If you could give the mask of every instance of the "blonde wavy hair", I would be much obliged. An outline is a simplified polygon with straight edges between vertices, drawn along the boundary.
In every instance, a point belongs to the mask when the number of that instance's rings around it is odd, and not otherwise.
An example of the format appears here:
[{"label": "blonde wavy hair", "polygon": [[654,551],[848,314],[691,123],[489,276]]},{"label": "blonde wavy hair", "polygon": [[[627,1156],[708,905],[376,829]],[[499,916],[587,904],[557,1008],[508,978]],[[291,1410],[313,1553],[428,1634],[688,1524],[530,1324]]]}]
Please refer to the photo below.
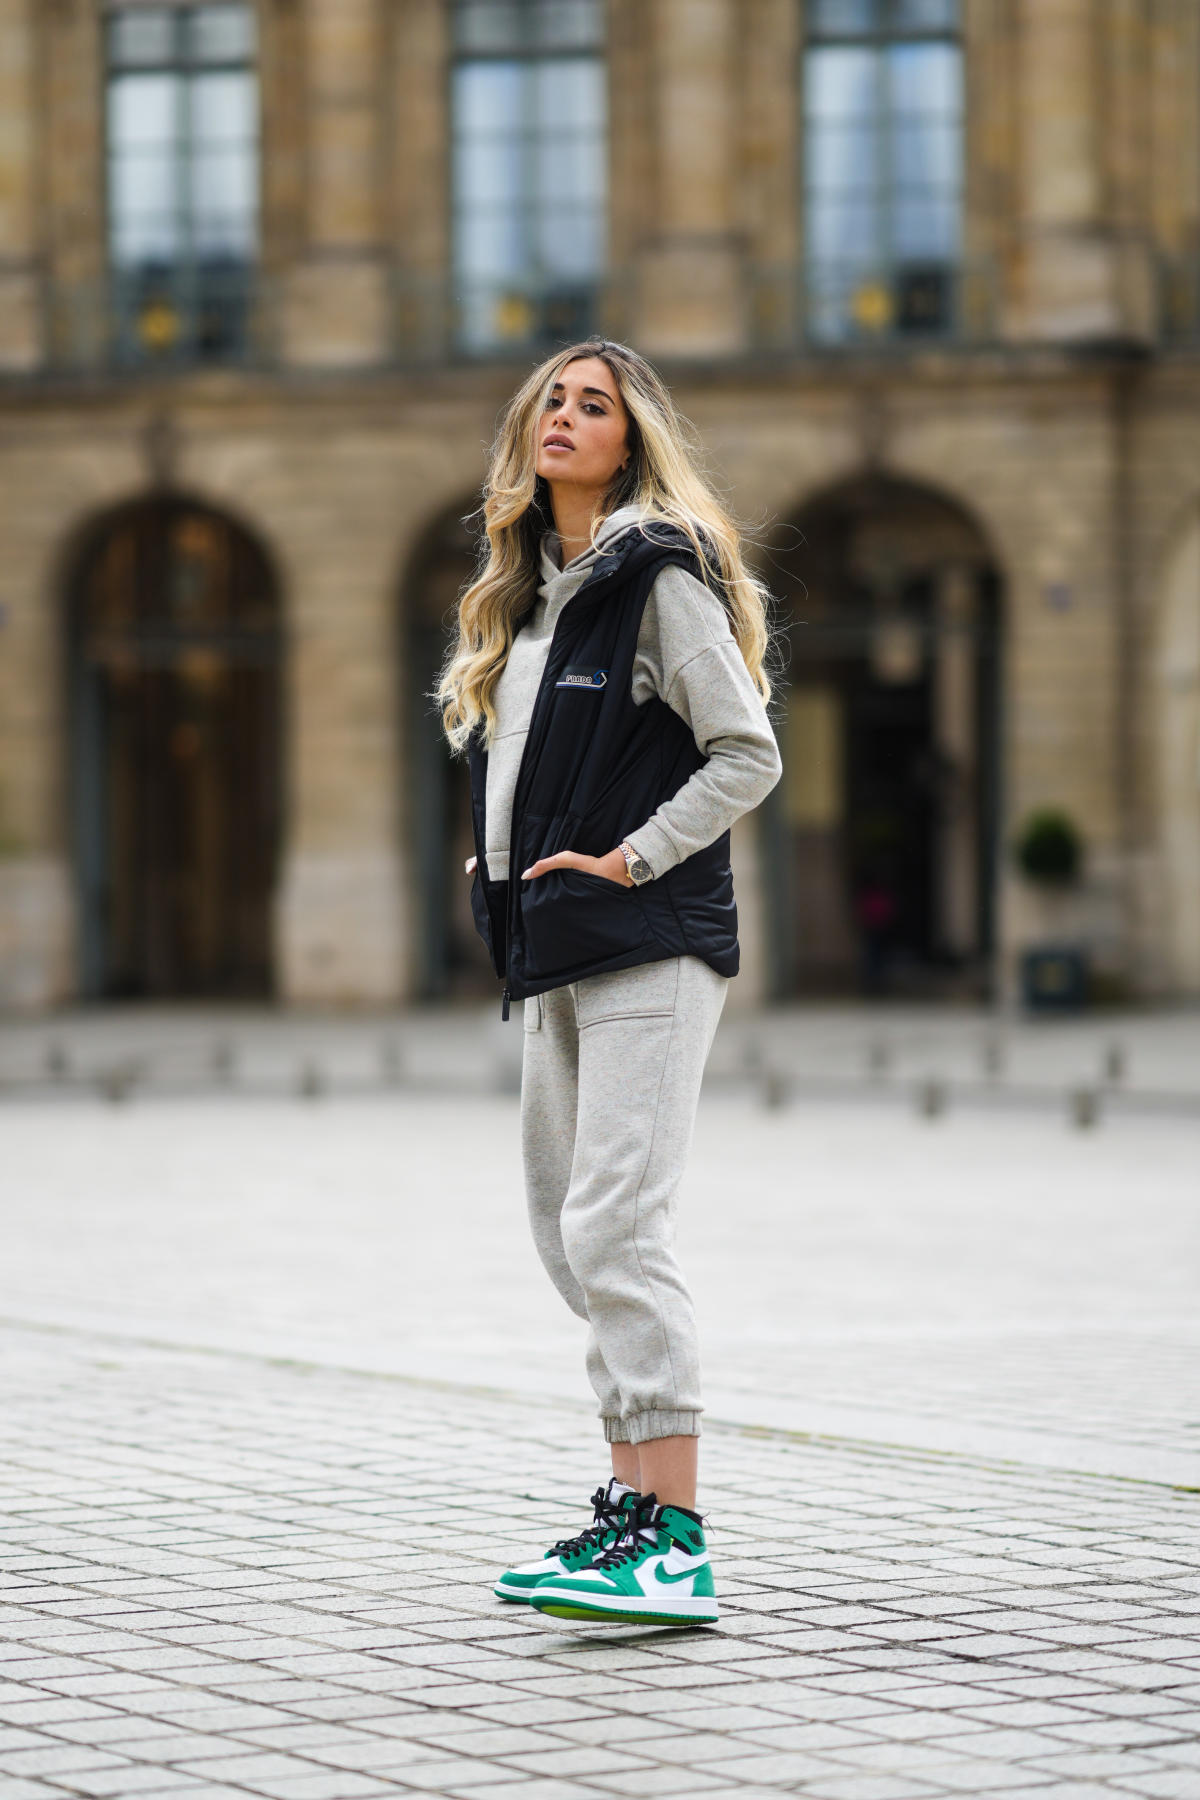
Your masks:
[{"label": "blonde wavy hair", "polygon": [[570,362],[594,357],[604,361],[614,378],[627,413],[629,461],[599,498],[591,522],[592,541],[601,522],[619,507],[638,506],[638,526],[664,521],[681,528],[695,549],[706,584],[720,595],[744,661],[766,704],[773,690],[765,668],[771,646],[770,591],[747,569],[741,554],[742,531],[719,500],[703,471],[695,431],[676,409],[665,382],[644,358],[627,346],[597,337],[558,351],[535,368],[505,407],[491,451],[482,509],[486,538],[478,570],[457,601],[458,631],[430,697],[440,705],[444,732],[454,753],[464,752],[473,729],[482,722],[482,744],[490,748],[496,721],[493,697],[520,619],[532,604],[540,576],[539,540],[554,525],[548,483],[535,473],[541,420],[555,382]]}]

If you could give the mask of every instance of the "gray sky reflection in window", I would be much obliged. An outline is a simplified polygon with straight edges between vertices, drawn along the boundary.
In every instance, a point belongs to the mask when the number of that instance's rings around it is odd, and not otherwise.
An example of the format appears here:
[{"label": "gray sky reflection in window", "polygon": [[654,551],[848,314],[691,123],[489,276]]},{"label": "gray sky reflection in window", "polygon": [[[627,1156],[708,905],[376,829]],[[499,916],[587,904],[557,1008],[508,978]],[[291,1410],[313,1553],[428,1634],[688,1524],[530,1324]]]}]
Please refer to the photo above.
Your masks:
[{"label": "gray sky reflection in window", "polygon": [[108,20],[107,128],[110,247],[114,263],[124,269],[222,258],[243,263],[253,260],[258,238],[258,108],[253,11],[246,3],[180,8],[135,7],[112,14]]},{"label": "gray sky reflection in window", "polygon": [[471,0],[454,8],[456,58],[452,80],[452,173],[455,288],[464,347],[481,349],[530,336],[539,303],[556,292],[586,293],[602,273],[606,248],[606,106],[602,7],[597,0],[495,0],[491,5]]},{"label": "gray sky reflection in window", "polygon": [[851,334],[857,300],[873,282],[880,293],[907,271],[930,278],[957,265],[961,250],[963,127],[962,53],[956,0],[812,0],[804,72],[805,244],[810,329],[827,338]]}]

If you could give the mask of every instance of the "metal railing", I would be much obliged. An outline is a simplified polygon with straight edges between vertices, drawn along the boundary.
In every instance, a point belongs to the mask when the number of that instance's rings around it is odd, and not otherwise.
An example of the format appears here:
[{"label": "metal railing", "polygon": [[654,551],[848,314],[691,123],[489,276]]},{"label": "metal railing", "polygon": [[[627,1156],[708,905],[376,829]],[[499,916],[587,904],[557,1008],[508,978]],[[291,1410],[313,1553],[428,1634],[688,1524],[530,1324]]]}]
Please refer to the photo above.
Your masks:
[{"label": "metal railing", "polygon": [[1194,250],[1178,256],[1161,259],[1158,266],[1158,307],[1160,336],[1165,343],[1176,345],[1185,344],[1200,345],[1200,250]]},{"label": "metal railing", "polygon": [[105,278],[53,284],[46,292],[44,338],[47,365],[53,371],[110,370],[160,370],[220,366],[260,366],[273,360],[277,336],[271,307],[272,287],[255,268],[223,262],[185,267],[165,265],[131,271],[111,270]]},{"label": "metal railing", "polygon": [[[242,265],[213,264],[182,269],[161,268],[50,287],[45,302],[46,368],[51,371],[168,371],[211,367],[280,368],[289,364],[281,314],[281,276]],[[745,354],[748,360],[996,342],[999,334],[999,282],[990,263],[913,263],[875,269],[752,265],[745,276]],[[529,358],[596,331],[624,340],[636,329],[636,270],[610,270],[597,284],[528,282],[460,283],[448,275],[395,269],[389,279],[390,334],[379,355],[379,366],[414,367]],[[1164,286],[1176,335],[1200,336],[1200,259]]]},{"label": "metal railing", "polygon": [[901,349],[926,345],[991,342],[999,335],[999,284],[993,263],[981,261],[957,262],[917,259],[871,266],[862,263],[762,265],[751,268],[748,284],[749,339],[756,352],[851,352],[882,347]]}]

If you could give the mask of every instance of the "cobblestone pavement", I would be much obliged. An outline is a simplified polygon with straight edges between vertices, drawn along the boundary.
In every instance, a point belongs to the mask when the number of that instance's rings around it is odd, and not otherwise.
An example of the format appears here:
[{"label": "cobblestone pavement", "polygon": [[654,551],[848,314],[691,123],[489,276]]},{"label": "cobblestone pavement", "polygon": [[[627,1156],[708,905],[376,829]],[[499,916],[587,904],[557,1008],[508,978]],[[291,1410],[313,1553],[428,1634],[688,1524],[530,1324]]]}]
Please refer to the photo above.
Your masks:
[{"label": "cobblestone pavement", "polygon": [[[932,1123],[881,1104],[804,1105],[773,1112],[719,1090],[704,1098],[680,1203],[682,1254],[701,1309],[709,1416],[719,1420],[1200,1486],[1200,1210],[1196,1203],[1200,1124],[1123,1118],[1084,1134],[1049,1116],[953,1115]],[[288,1355],[352,1367],[585,1400],[580,1333],[537,1264],[524,1218],[515,1099],[396,1096],[319,1102],[239,1100],[10,1103],[0,1116],[6,1175],[13,1191],[0,1263],[0,1318],[77,1326],[171,1343]]]},{"label": "cobblestone pavement", "polygon": [[705,1096],[681,1203],[683,1251],[702,1311],[709,1398],[702,1473],[723,1613],[715,1631],[605,1630],[530,1619],[490,1596],[495,1571],[584,1523],[603,1454],[581,1371],[580,1325],[562,1310],[527,1243],[513,1096],[277,1099],[8,1100],[0,1120],[0,1800],[62,1795],[337,1800],[408,1791],[474,1800],[800,1793],[818,1800],[913,1800],[940,1795],[1200,1797],[1200,1345],[1195,1123],[1118,1117],[1085,1134],[1048,1115],[919,1118],[878,1102],[765,1109],[720,1087]]},{"label": "cobblestone pavement", "polygon": [[599,1471],[583,1413],[563,1403],[491,1397],[255,1357],[107,1345],[85,1330],[2,1332],[0,1771],[4,1800],[164,1795],[189,1800],[351,1800],[409,1792],[484,1800],[588,1800],[588,1796],[765,1796],[794,1791],[817,1800],[918,1800],[940,1796],[1195,1797],[1200,1791],[1200,1516],[1195,1495],[1165,1487],[712,1429],[705,1438],[705,1485],[724,1614],[719,1628],[681,1632],[550,1627],[491,1598],[493,1572],[574,1524]]}]

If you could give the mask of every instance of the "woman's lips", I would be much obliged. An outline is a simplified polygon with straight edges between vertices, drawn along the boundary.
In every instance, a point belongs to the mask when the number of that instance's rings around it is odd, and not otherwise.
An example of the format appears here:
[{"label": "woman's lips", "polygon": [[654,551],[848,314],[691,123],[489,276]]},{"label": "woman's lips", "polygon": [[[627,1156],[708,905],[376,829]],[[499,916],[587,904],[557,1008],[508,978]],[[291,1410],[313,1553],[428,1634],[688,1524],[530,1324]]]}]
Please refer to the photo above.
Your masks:
[{"label": "woman's lips", "polygon": [[564,440],[551,438],[544,441],[543,448],[549,450],[554,449],[573,450],[573,446]]}]

